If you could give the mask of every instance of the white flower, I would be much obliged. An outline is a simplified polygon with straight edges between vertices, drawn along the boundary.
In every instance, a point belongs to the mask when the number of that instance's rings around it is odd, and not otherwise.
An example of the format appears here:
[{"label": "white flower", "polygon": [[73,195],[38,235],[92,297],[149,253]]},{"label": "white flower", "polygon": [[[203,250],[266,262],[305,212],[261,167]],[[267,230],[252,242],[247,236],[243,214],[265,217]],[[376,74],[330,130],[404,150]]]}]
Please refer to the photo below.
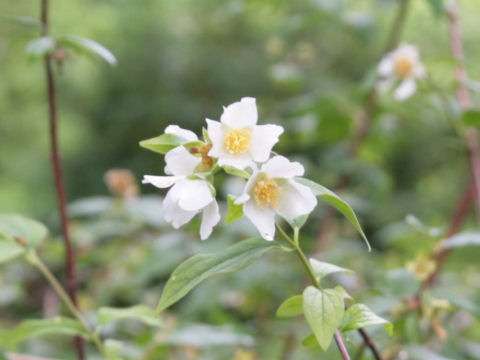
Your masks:
[{"label": "white flower", "polygon": [[197,214],[202,212],[202,220],[200,234],[202,240],[207,239],[210,235],[214,226],[219,222],[220,218],[218,205],[207,181],[199,179],[190,179],[187,177],[193,174],[201,163],[202,159],[191,154],[182,145],[169,151],[165,157],[166,164],[165,172],[172,176],[159,176],[145,175],[142,183],[149,183],[159,188],[167,188],[172,186],[165,198],[163,204],[164,217],[167,222],[171,223],[174,228],[178,228],[188,222]]},{"label": "white flower", "polygon": [[184,143],[192,142],[194,141],[198,141],[198,139],[197,135],[193,132],[189,130],[183,129],[177,125],[170,125],[165,128],[164,133],[167,134],[171,134],[176,136],[184,140]]},{"label": "white flower", "polygon": [[317,200],[310,188],[295,181],[294,177],[304,175],[304,168],[299,162],[291,162],[286,158],[282,156],[275,156],[263,165],[260,170],[255,170],[246,185],[243,194],[234,202],[237,204],[243,204],[243,209],[244,213],[257,228],[265,240],[273,240],[275,233],[275,214],[279,215],[287,220],[291,221],[300,216],[310,213],[316,206]]},{"label": "white flower", "polygon": [[405,100],[414,94],[417,88],[416,81],[418,79],[424,78],[426,75],[426,71],[420,60],[418,49],[415,46],[407,44],[402,44],[395,50],[387,54],[381,61],[378,67],[378,73],[383,78],[378,85],[379,90],[383,92],[388,90],[395,84],[400,83],[394,92],[394,96],[396,100],[401,101]]},{"label": "white flower", "polygon": [[234,103],[224,108],[224,112],[221,116],[220,122],[206,119],[208,126],[207,131],[212,143],[212,148],[208,155],[218,159],[219,166],[230,166],[241,169],[244,169],[255,162],[264,162],[269,158],[272,147],[277,143],[279,137],[283,132],[283,127],[276,125],[256,125],[258,118],[256,103],[254,98],[246,97],[239,102]]}]

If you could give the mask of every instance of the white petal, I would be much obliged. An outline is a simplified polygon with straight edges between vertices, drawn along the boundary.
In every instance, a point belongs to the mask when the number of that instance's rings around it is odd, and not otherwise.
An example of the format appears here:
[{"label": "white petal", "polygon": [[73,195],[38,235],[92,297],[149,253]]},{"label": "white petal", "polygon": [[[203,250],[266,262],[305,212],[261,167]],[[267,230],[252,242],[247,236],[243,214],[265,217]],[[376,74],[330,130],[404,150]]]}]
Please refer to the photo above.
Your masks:
[{"label": "white petal", "polygon": [[192,174],[195,172],[195,168],[200,164],[201,160],[202,159],[193,155],[187,150],[183,146],[179,146],[169,151],[165,156],[165,160],[166,164],[165,171],[166,173],[170,173],[176,176],[187,176]]},{"label": "white petal", "polygon": [[394,96],[396,100],[401,101],[405,100],[415,93],[416,89],[416,83],[414,79],[408,78],[401,83],[395,91]]},{"label": "white petal", "polygon": [[220,220],[220,215],[218,205],[214,199],[208,206],[203,209],[202,220],[201,224],[200,233],[201,240],[205,240],[211,235],[213,228]]},{"label": "white petal", "polygon": [[176,183],[168,193],[172,195],[172,200],[178,204],[183,210],[190,211],[200,210],[214,200],[214,198],[207,182],[203,180],[182,179]]},{"label": "white petal", "polygon": [[380,81],[377,84],[377,90],[381,93],[387,92],[392,86],[395,82],[396,81],[395,77],[390,77]]},{"label": "white petal", "polygon": [[378,74],[384,77],[387,77],[393,74],[394,70],[394,60],[393,60],[391,55],[387,55],[380,61],[378,68]]},{"label": "white petal", "polygon": [[167,188],[173,185],[179,180],[183,179],[185,177],[181,176],[162,176],[144,175],[144,177],[142,181],[143,184],[151,184],[159,188]]},{"label": "white petal", "polygon": [[184,141],[187,142],[197,141],[198,139],[197,135],[193,132],[189,130],[183,129],[177,125],[170,125],[165,128],[164,133],[169,134],[175,135],[186,140]]},{"label": "white petal", "polygon": [[262,162],[267,161],[270,156],[270,153],[273,147],[278,141],[280,136],[284,131],[283,127],[276,125],[269,124],[265,125],[254,126],[252,130],[250,154],[251,154],[254,161],[258,162]]},{"label": "white petal", "polygon": [[206,119],[207,125],[207,132],[210,139],[212,143],[212,147],[208,154],[209,156],[214,157],[218,157],[224,148],[224,139],[225,135],[221,123],[217,121]]},{"label": "white petal", "polygon": [[414,67],[413,71],[416,78],[425,78],[427,74],[426,71],[426,70],[422,63],[418,62]]},{"label": "white petal", "polygon": [[247,97],[243,97],[240,102],[236,102],[224,108],[224,112],[221,116],[221,122],[225,124],[234,129],[238,129],[255,125],[257,123],[258,115],[257,109],[256,102],[255,98]]},{"label": "white petal", "polygon": [[199,211],[187,211],[180,208],[178,204],[173,200],[172,195],[172,189],[167,194],[164,200],[163,205],[163,211],[164,219],[171,224],[174,228],[178,229],[181,226],[189,222]]},{"label": "white petal", "polygon": [[258,170],[254,170],[253,174],[251,175],[246,184],[243,190],[243,193],[236,199],[234,203],[238,205],[246,203],[250,198],[250,193],[253,186],[256,182],[256,178],[257,178],[259,173]]},{"label": "white petal", "polygon": [[257,206],[253,200],[249,200],[243,207],[244,213],[255,226],[259,231],[262,237],[266,240],[270,241],[274,239],[275,233],[275,213],[273,209],[265,207],[261,207]]},{"label": "white petal", "polygon": [[293,180],[287,180],[282,186],[282,194],[279,200],[279,204],[277,211],[281,216],[288,220],[292,220],[302,215],[309,214],[317,206],[317,200],[311,189],[304,185],[298,183]]},{"label": "white petal", "polygon": [[413,45],[409,44],[401,44],[397,49],[395,52],[395,56],[400,57],[406,57],[408,58],[414,62],[419,59],[419,52],[417,47]]},{"label": "white petal", "polygon": [[304,173],[304,166],[297,162],[291,162],[286,158],[282,156],[275,156],[262,166],[260,171],[266,175],[271,178],[292,178],[298,176],[302,176]]}]

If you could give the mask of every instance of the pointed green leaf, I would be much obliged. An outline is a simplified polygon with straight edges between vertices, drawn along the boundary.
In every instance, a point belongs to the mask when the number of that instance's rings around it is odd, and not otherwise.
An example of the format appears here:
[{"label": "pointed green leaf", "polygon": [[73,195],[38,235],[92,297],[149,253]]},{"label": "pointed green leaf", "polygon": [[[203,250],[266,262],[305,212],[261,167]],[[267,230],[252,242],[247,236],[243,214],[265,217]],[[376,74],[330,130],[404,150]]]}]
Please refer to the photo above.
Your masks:
[{"label": "pointed green leaf", "polygon": [[238,205],[233,202],[237,199],[234,196],[230,195],[227,197],[228,210],[226,218],[225,223],[228,224],[240,218],[244,215],[243,212],[243,205]]},{"label": "pointed green leaf", "polygon": [[314,334],[312,333],[309,334],[309,335],[302,340],[302,345],[308,347],[318,347],[319,345],[319,344]]},{"label": "pointed green leaf", "polygon": [[339,327],[342,321],[344,313],[344,302],[341,294],[333,289],[320,290],[312,286],[308,286],[303,293],[303,303],[304,315],[312,330],[319,344],[324,351],[329,347],[335,332]]},{"label": "pointed green leaf", "polygon": [[40,21],[38,19],[26,16],[17,16],[8,15],[4,16],[0,16],[0,19],[4,19],[11,22],[26,26],[35,27],[39,29],[43,29],[43,23]]},{"label": "pointed green leaf", "polygon": [[373,311],[363,304],[355,304],[347,309],[341,326],[341,331],[348,331],[375,325],[384,325],[385,328],[389,335],[393,335],[393,324],[375,314]]},{"label": "pointed green leaf", "polygon": [[340,286],[336,286],[334,289],[341,295],[343,299],[353,300],[352,296],[349,294],[348,293],[344,288]]},{"label": "pointed green leaf", "polygon": [[0,214],[0,240],[2,237],[1,233],[4,233],[9,236],[16,239],[22,239],[25,243],[27,248],[33,248],[39,245],[46,237],[48,232],[44,225],[36,221],[19,215],[7,214]]},{"label": "pointed green leaf", "polygon": [[170,134],[162,134],[162,135],[152,138],[144,140],[139,143],[141,147],[145,148],[150,150],[161,154],[165,154],[169,151],[178,146],[182,145],[186,140],[176,135]]},{"label": "pointed green leaf", "polygon": [[319,281],[324,277],[330,274],[338,272],[343,272],[347,274],[351,274],[353,271],[336,265],[324,262],[321,262],[315,259],[311,258],[310,257],[309,261],[314,271],[315,276],[316,276]]},{"label": "pointed green leaf", "polygon": [[278,317],[291,317],[295,316],[300,315],[303,313],[303,299],[302,295],[295,295],[285,300],[279,307],[276,313],[277,318]]},{"label": "pointed green leaf", "polygon": [[171,275],[162,293],[160,301],[156,311],[162,311],[182,298],[199,283],[214,275],[237,271],[246,267],[255,261],[267,251],[275,248],[280,249],[281,247],[276,243],[272,241],[267,241],[261,238],[254,238],[242,241],[224,250],[214,253],[196,255],[179,265]]},{"label": "pointed green leaf", "polygon": [[34,39],[28,42],[26,46],[26,53],[29,60],[37,60],[43,57],[55,49],[55,40],[52,38],[44,36],[39,38]]},{"label": "pointed green leaf", "polygon": [[238,169],[233,167],[227,166],[223,166],[224,171],[230,175],[235,176],[241,177],[242,178],[247,179],[251,176],[250,175],[247,171]]},{"label": "pointed green leaf", "polygon": [[327,201],[331,205],[333,206],[339,211],[350,221],[360,234],[364,240],[367,246],[369,251],[371,251],[371,247],[367,238],[362,229],[357,217],[355,213],[348,203],[343,200],[336,194],[332,191],[323,186],[305,178],[297,178],[296,180],[300,183],[305,185],[311,188],[314,194],[323,200]]},{"label": "pointed green leaf", "polygon": [[36,337],[53,334],[57,335],[78,336],[89,337],[82,325],[77,321],[69,318],[61,317],[52,318],[37,320],[27,320],[21,323],[13,329],[0,335],[0,340],[9,348],[13,348],[23,341]]},{"label": "pointed green leaf", "polygon": [[90,55],[94,55],[98,56],[104,60],[108,63],[113,66],[117,64],[117,60],[113,53],[105,47],[97,42],[90,39],[72,35],[65,35],[58,39],[60,43],[77,51],[86,53]]},{"label": "pointed green leaf", "polygon": [[155,326],[161,326],[162,323],[155,311],[149,307],[145,305],[137,305],[132,307],[122,308],[103,307],[98,310],[97,319],[98,326],[103,326],[110,323],[121,320],[126,319],[132,319],[140,321],[148,325]]}]

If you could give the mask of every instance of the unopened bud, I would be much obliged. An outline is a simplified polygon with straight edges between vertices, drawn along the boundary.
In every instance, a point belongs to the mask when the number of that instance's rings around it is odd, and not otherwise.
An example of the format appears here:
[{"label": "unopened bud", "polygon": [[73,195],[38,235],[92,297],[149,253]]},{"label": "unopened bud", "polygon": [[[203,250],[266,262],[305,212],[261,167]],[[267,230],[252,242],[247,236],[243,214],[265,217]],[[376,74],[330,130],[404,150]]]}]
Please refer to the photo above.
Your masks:
[{"label": "unopened bud", "polygon": [[137,196],[139,192],[135,177],[131,171],[126,169],[110,169],[105,175],[105,182],[107,185],[110,192],[114,195],[123,198],[131,198]]}]

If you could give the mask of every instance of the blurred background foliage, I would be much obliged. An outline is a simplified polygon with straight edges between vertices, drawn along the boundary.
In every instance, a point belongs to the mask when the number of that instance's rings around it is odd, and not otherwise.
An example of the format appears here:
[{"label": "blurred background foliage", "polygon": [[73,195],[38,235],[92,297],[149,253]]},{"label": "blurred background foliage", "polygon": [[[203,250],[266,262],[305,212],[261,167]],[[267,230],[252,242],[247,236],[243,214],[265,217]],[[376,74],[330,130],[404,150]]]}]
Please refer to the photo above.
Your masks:
[{"label": "blurred background foliage", "polygon": [[[355,158],[348,157],[348,148],[358,111],[362,109],[400,1],[388,0],[156,0],[144,1],[114,0],[52,1],[51,35],[75,34],[95,39],[110,49],[119,60],[115,68],[68,51],[67,56],[57,70],[61,149],[74,238],[79,250],[78,261],[82,308],[90,312],[102,305],[125,306],[137,303],[156,304],[162,284],[176,265],[193,253],[216,250],[255,233],[246,220],[216,230],[210,241],[199,243],[196,223],[179,232],[162,222],[161,199],[152,187],[140,187],[143,195],[126,201],[110,195],[103,176],[111,168],[129,168],[139,180],[145,174],[160,174],[163,170],[162,157],[139,148],[138,141],[160,134],[169,123],[200,132],[206,118],[218,119],[224,106],[247,96],[256,96],[261,123],[278,123],[286,130],[275,150],[305,163],[307,176],[328,187],[334,187],[342,174],[352,179],[341,193],[355,208],[376,251],[368,254],[352,228],[340,218],[328,226],[328,236],[318,239],[320,221],[328,209],[321,205],[309,223],[303,241],[320,259],[353,269],[357,275],[334,277],[336,281],[380,314],[392,319],[392,311],[404,297],[415,293],[420,282],[404,268],[408,262],[434,246],[436,237],[417,221],[443,230],[470,177],[465,147],[446,118],[440,95],[424,84],[413,98],[397,104],[387,95],[381,97],[367,137]],[[151,359],[302,359],[319,358],[319,349],[305,349],[299,345],[307,330],[304,321],[294,323],[274,318],[275,309],[283,299],[301,290],[303,281],[300,269],[284,255],[272,255],[239,273],[210,280],[172,309],[170,327],[162,336],[158,348],[152,347]],[[24,53],[25,39],[37,29],[10,21],[6,16],[0,23],[0,211],[33,216],[50,226],[52,236],[40,253],[61,277],[63,264],[63,247],[59,240],[55,198],[48,155],[48,130],[44,72],[41,62],[29,62]],[[396,335],[391,339],[379,329],[372,333],[382,349],[403,359],[480,359],[478,249],[456,250],[433,296],[449,300],[456,308],[437,315],[451,336],[441,340],[417,314],[396,319]],[[438,12],[439,0],[412,0],[401,41],[418,45],[432,79],[454,103],[454,63],[450,57],[447,22]],[[40,317],[59,310],[55,298],[33,270],[17,263],[2,267],[0,278],[0,324],[5,328],[25,317]],[[480,32],[478,27],[479,1],[462,0],[460,17],[467,60],[465,64],[472,80],[480,78]],[[155,330],[128,323],[108,330],[120,339],[128,339],[124,356],[135,356],[155,338]],[[70,343],[56,338],[54,343],[34,339],[21,349],[34,354],[73,359]],[[37,17],[40,5],[34,1],[1,0],[0,15]],[[479,107],[479,82],[470,81],[474,103]],[[334,346],[321,358],[330,359],[338,357]],[[239,185],[225,180],[224,189],[237,189]],[[359,339],[354,335],[350,347],[358,350]],[[466,227],[475,227],[474,210]],[[366,350],[362,358],[370,358]]]}]

